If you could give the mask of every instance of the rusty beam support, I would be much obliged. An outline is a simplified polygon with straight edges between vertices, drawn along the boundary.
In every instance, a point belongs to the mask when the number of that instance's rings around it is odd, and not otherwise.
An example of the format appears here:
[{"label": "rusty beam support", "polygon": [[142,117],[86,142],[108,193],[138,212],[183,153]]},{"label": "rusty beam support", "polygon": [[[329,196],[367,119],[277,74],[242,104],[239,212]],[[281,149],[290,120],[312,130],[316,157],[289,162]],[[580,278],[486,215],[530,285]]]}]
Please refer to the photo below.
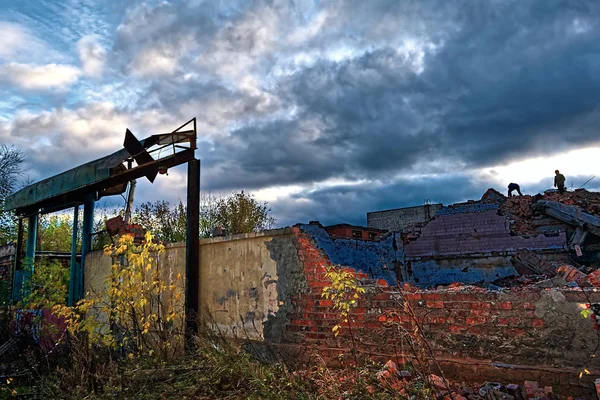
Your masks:
[{"label": "rusty beam support", "polygon": [[199,216],[200,210],[199,206],[200,196],[200,160],[192,159],[188,163],[187,204],[187,226],[186,249],[186,270],[185,293],[186,335],[189,339],[198,332],[199,292],[200,287],[199,268]]}]

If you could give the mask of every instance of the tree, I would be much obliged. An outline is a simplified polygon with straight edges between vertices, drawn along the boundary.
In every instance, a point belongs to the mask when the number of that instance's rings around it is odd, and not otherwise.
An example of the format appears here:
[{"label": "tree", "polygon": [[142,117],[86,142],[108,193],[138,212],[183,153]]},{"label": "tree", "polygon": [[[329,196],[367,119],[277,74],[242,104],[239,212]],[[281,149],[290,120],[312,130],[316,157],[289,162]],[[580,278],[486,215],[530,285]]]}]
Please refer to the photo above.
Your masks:
[{"label": "tree", "polygon": [[227,197],[218,199],[216,205],[216,223],[226,229],[228,234],[239,234],[259,231],[272,227],[276,219],[269,215],[271,210],[266,202],[259,202],[253,196],[242,192],[234,193]]},{"label": "tree", "polygon": [[[40,216],[38,232],[38,250],[47,251],[55,251],[70,252],[72,244],[73,224],[73,218],[71,214],[61,213],[63,214],[51,215],[44,215]],[[81,238],[82,224],[82,220],[79,219],[78,237]],[[78,240],[78,247],[82,244]]]},{"label": "tree", "polygon": [[146,202],[137,207],[132,217],[133,222],[140,225],[145,229],[154,232],[156,239],[162,242],[169,243],[181,242],[186,240],[187,222],[187,211],[186,207],[181,201],[174,207],[170,207],[169,201],[157,201],[154,203]]},{"label": "tree", "polygon": [[13,193],[17,186],[20,178],[23,173],[22,165],[24,161],[24,157],[22,152],[13,146],[7,146],[0,143],[0,245],[5,243],[14,241],[16,239],[17,231],[14,214],[4,210],[4,205],[6,197]]}]

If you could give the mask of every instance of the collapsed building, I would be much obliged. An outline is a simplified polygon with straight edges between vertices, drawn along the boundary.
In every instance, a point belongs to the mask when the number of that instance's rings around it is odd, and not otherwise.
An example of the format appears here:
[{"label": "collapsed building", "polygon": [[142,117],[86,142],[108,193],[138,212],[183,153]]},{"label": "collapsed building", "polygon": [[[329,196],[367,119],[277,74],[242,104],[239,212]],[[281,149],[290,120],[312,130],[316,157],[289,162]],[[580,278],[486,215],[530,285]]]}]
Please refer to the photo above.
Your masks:
[{"label": "collapsed building", "polygon": [[509,282],[506,278],[527,275],[554,275],[557,268],[565,264],[572,264],[588,273],[598,268],[600,244],[600,193],[591,192],[581,189],[561,195],[553,192],[531,196],[507,197],[490,188],[480,200],[448,205],[427,205],[371,213],[367,213],[368,227],[378,229],[394,226],[403,227],[392,235],[402,238],[397,244],[400,248],[401,280],[424,287],[449,284],[456,282],[472,284],[476,283]]},{"label": "collapsed building", "polygon": [[[269,358],[273,348],[292,360],[307,360],[315,354],[332,365],[355,350],[377,361],[411,361],[411,355],[398,336],[398,329],[414,330],[410,317],[404,314],[403,301],[411,305],[446,376],[466,381],[502,380],[520,382],[527,378],[571,392],[589,387],[591,377],[600,376],[600,360],[593,355],[600,342],[595,330],[596,304],[600,303],[600,280],[597,275],[600,246],[600,194],[580,190],[562,195],[548,194],[507,198],[491,189],[479,200],[450,205],[413,207],[408,211],[378,212],[378,218],[368,217],[367,227],[343,224],[323,226],[318,221],[270,231],[199,240],[199,280],[198,309],[210,311],[214,322],[225,335],[254,342],[256,354]],[[331,300],[323,297],[323,288],[332,284],[326,276],[326,266],[342,266],[353,272],[366,292],[357,300],[351,313],[352,341],[345,327],[338,335],[331,330],[340,322]],[[84,277],[86,291],[101,291],[112,260],[100,251],[87,254]],[[161,270],[186,276],[186,244],[169,244],[159,260]],[[579,313],[587,304],[592,311],[592,318],[585,318]],[[591,375],[579,377],[583,365]],[[390,226],[377,225],[383,220]]]}]

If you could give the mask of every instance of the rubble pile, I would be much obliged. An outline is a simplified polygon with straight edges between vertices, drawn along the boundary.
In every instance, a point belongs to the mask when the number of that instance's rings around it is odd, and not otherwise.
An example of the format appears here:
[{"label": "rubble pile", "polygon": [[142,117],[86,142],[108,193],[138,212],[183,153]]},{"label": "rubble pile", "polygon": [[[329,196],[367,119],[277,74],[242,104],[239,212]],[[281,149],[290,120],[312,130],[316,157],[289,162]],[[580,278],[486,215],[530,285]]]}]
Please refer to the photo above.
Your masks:
[{"label": "rubble pile", "polygon": [[537,215],[533,212],[532,205],[536,202],[541,200],[558,202],[567,205],[572,205],[580,207],[583,211],[589,214],[600,216],[600,192],[589,192],[584,189],[577,189],[577,190],[561,194],[557,192],[550,192],[533,196],[529,195],[509,197],[500,202],[499,213],[507,217],[511,222],[511,232],[520,235],[526,235],[544,233],[558,230],[565,226],[562,222],[550,217],[541,215]]},{"label": "rubble pile", "polygon": [[546,193],[543,197],[535,200],[547,200],[554,201],[569,205],[576,205],[582,208],[582,210],[590,214],[596,215],[600,215],[600,192],[590,192],[584,189],[578,189],[571,192],[567,192],[561,195],[557,192]]},{"label": "rubble pile", "polygon": [[[430,385],[436,393],[438,399],[443,400],[524,400],[528,399],[547,400],[560,399],[565,398],[555,394],[551,386],[542,386],[536,381],[523,381],[520,385],[513,383],[505,384],[498,382],[485,382],[479,385],[471,385],[459,384],[456,382],[448,381],[437,375],[431,374],[428,379]],[[581,398],[568,397],[568,399],[578,400]]]}]

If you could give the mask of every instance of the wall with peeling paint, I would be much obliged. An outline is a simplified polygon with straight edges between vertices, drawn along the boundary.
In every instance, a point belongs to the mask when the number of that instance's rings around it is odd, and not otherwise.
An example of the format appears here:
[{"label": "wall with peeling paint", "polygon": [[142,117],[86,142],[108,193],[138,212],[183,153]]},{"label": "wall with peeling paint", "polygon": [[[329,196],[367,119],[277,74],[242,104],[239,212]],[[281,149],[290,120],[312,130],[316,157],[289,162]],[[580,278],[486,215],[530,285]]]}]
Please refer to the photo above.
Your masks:
[{"label": "wall with peeling paint", "polygon": [[211,312],[216,323],[229,335],[242,338],[261,339],[265,336],[263,325],[267,320],[276,318],[280,304],[277,285],[279,279],[277,258],[279,254],[272,254],[268,247],[272,241],[293,243],[290,229],[281,229],[263,232],[202,240],[200,248],[200,283],[201,289],[200,298],[201,308],[207,309]]},{"label": "wall with peeling paint", "polygon": [[311,236],[319,249],[325,253],[333,265],[348,267],[366,274],[374,279],[383,279],[391,285],[395,285],[397,281],[397,271],[403,258],[402,245],[398,243],[399,237],[393,234],[376,241],[366,241],[358,239],[333,238],[318,224],[301,224],[300,229]]},{"label": "wall with peeling paint", "polygon": [[[300,291],[304,277],[293,242],[293,227],[263,232],[200,240],[200,311],[208,310],[221,330],[228,336],[260,340],[265,337],[275,339],[280,333],[287,317],[285,310],[291,308],[290,297]],[[86,259],[85,268],[85,291],[101,291],[104,287],[104,281],[110,270],[111,258],[100,252],[91,252]],[[185,243],[168,244],[165,253],[159,257],[159,265],[164,274],[180,273],[185,278]]]}]

